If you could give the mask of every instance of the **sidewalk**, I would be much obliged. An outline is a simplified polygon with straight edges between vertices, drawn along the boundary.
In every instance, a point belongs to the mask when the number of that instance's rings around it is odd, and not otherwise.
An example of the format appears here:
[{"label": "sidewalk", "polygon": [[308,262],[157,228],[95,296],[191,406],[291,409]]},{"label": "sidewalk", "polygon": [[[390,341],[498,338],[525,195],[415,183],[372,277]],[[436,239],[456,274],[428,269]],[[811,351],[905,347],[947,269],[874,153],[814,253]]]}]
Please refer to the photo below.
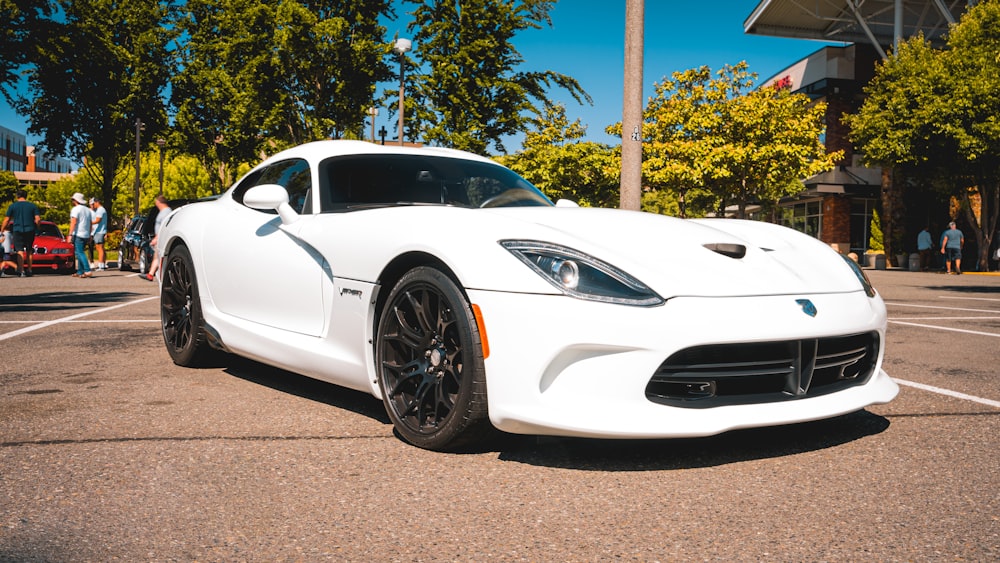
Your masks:
[{"label": "sidewalk", "polygon": [[[878,268],[864,266],[862,270],[875,270],[891,272],[904,272],[913,273],[936,274],[946,275],[945,270],[931,270],[923,272],[919,271],[912,271],[907,268],[894,267]],[[961,275],[995,276],[1000,276],[1000,271],[990,272],[968,271],[963,271]]]}]

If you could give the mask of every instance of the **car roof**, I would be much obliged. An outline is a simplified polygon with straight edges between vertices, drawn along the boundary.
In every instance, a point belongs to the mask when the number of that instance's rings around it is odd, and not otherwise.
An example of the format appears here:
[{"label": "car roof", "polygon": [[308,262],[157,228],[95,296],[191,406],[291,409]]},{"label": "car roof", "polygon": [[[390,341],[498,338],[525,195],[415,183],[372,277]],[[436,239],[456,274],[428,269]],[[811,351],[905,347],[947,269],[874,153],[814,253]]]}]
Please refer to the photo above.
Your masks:
[{"label": "car roof", "polygon": [[312,161],[316,161],[333,156],[341,156],[361,154],[393,154],[433,156],[459,158],[491,163],[499,166],[496,162],[483,156],[455,149],[440,147],[422,147],[391,145],[383,145],[365,141],[349,140],[322,140],[308,143],[284,150],[264,160],[255,169],[272,162],[292,158],[302,158]]}]

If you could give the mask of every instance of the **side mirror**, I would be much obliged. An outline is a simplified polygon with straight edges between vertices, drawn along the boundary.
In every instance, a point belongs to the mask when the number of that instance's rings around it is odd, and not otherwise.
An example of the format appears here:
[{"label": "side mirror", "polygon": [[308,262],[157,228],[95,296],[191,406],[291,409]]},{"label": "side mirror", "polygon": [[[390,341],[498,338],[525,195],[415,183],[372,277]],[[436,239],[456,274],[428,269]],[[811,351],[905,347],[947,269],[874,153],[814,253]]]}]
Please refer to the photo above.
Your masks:
[{"label": "side mirror", "polygon": [[276,210],[283,224],[291,224],[298,220],[299,216],[289,204],[288,194],[285,188],[276,184],[262,184],[251,188],[244,194],[243,203],[251,208],[261,210]]},{"label": "side mirror", "polygon": [[556,207],[579,207],[579,205],[574,201],[566,199],[560,199],[555,203]]}]

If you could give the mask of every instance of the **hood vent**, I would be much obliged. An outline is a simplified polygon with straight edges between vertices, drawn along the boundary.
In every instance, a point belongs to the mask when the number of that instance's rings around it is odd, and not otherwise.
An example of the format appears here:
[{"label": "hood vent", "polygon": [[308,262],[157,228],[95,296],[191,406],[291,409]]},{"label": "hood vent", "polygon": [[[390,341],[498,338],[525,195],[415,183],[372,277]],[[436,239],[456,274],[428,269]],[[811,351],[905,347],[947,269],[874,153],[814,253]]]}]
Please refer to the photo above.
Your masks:
[{"label": "hood vent", "polygon": [[711,243],[709,244],[703,244],[704,247],[712,251],[725,256],[736,259],[742,259],[746,254],[746,248],[744,245],[728,243]]}]

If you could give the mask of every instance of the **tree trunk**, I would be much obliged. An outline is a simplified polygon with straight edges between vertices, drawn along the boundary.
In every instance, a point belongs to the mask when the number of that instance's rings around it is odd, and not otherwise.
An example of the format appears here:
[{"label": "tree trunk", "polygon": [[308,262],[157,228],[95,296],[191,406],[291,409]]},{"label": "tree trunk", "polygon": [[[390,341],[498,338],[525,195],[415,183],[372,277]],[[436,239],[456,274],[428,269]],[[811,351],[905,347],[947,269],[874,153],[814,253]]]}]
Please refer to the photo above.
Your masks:
[{"label": "tree trunk", "polygon": [[968,223],[972,228],[978,247],[977,266],[978,271],[988,271],[991,246],[997,230],[998,218],[1000,214],[1000,185],[983,188],[984,182],[980,182],[980,187],[976,188],[980,197],[980,216],[978,220],[973,212],[967,189],[963,193],[962,198],[963,202],[962,209]]},{"label": "tree trunk", "polygon": [[903,200],[903,178],[898,169],[882,168],[882,203],[881,226],[883,234],[884,252],[888,260],[903,249],[901,242],[904,237],[905,213],[905,206]]}]

